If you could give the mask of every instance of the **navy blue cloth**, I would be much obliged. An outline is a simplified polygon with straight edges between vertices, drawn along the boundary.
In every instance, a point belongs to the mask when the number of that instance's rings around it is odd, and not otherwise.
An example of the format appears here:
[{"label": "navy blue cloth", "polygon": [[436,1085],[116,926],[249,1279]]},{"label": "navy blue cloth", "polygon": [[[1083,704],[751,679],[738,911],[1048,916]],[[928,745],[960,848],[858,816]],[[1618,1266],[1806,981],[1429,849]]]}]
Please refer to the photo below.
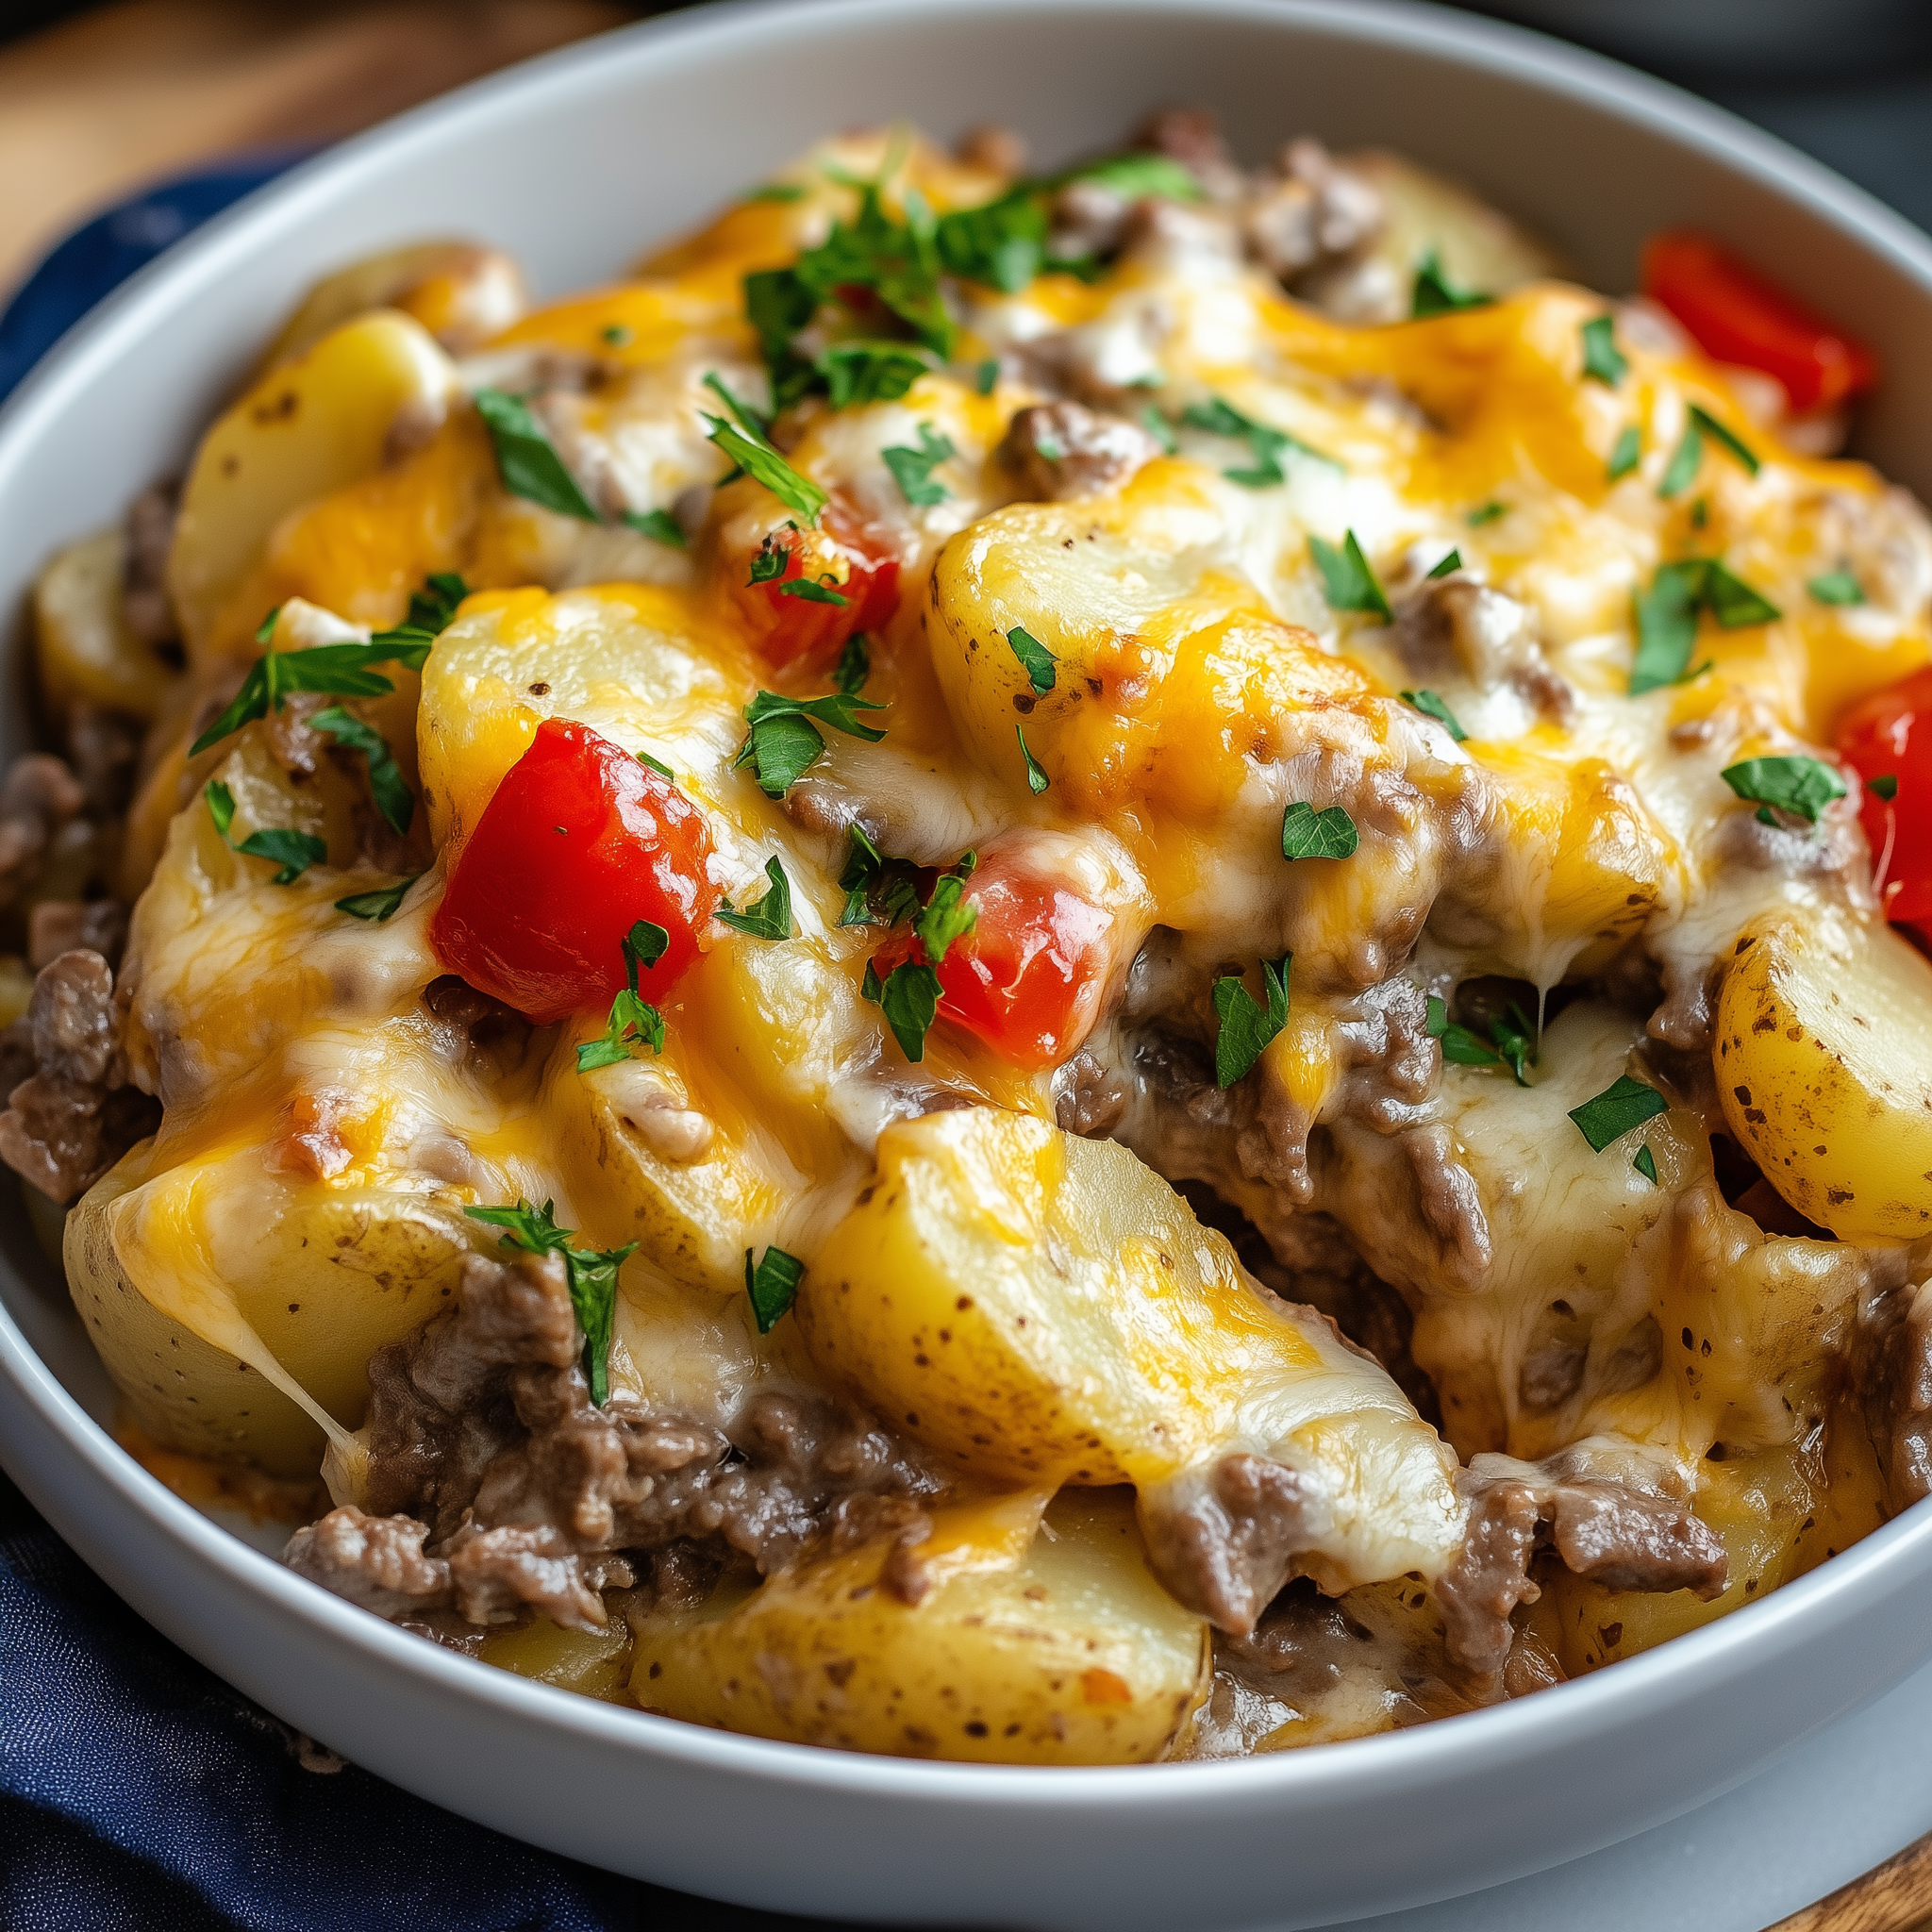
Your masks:
[{"label": "navy blue cloth", "polygon": [[312,150],[284,149],[228,159],[216,167],[164,182],[105,212],[67,237],[40,264],[0,315],[0,401],[8,394],[69,327],[122,281],[195,227],[287,168]]}]

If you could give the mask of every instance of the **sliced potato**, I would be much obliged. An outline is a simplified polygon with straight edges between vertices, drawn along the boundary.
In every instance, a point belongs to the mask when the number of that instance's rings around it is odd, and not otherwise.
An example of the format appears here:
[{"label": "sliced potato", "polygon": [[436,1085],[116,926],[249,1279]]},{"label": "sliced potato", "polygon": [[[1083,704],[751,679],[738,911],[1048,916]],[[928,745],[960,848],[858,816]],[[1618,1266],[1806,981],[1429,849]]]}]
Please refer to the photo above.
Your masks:
[{"label": "sliced potato", "polygon": [[280,520],[291,510],[345,487],[380,467],[391,425],[407,404],[440,417],[458,387],[454,364],[419,323],[393,310],[377,310],[341,327],[291,362],[263,377],[207,431],[185,482],[169,572],[170,587],[191,653],[208,637],[229,598],[243,585]]},{"label": "sliced potato", "polygon": [[424,242],[369,257],[319,280],[308,291],[264,357],[263,368],[273,371],[301,356],[336,328],[374,308],[391,308],[411,315],[452,355],[465,354],[520,320],[528,299],[518,265],[501,251],[454,240]]},{"label": "sliced potato", "polygon": [[126,553],[126,534],[119,527],[100,532],[58,553],[42,575],[33,592],[37,658],[42,692],[53,710],[63,715],[77,701],[151,720],[181,676],[150,644],[131,633],[122,613],[122,596]]},{"label": "sliced potato", "polygon": [[1887,925],[1779,914],[1747,927],[1726,963],[1717,1008],[1715,1063],[1724,1112],[1731,1130],[1790,1207],[1845,1241],[1886,1242],[1914,1240],[1932,1231],[1932,1041],[1923,1018],[1932,1008],[1932,965]]},{"label": "sliced potato", "polygon": [[1123,1147],[1059,1132],[1024,1115],[971,1108],[892,1124],[878,1139],[878,1174],[807,1269],[794,1315],[820,1367],[977,1479],[1020,1483],[1135,1484],[1155,1506],[1233,1453],[1247,1452],[1292,1469],[1307,1499],[1306,1524],[1327,1590],[1414,1571],[1435,1575],[1459,1542],[1462,1521],[1448,1452],[1378,1366],[1349,1350],[1320,1318],[1262,1297],[1221,1235],[1202,1227],[1177,1195]]},{"label": "sliced potato", "polygon": [[1063,1496],[1051,1507],[1041,1534],[1041,1493],[937,1510],[932,1534],[914,1553],[931,1586],[915,1606],[905,1602],[881,1581],[894,1546],[881,1541],[777,1574],[741,1598],[727,1591],[697,1612],[659,1611],[638,1620],[632,1693],[646,1709],[753,1735],[906,1757],[1050,1764],[1147,1762],[1161,1757],[1207,1691],[1210,1666],[1208,1626],[1171,1599],[1149,1572],[1127,1497],[1105,1493]]}]

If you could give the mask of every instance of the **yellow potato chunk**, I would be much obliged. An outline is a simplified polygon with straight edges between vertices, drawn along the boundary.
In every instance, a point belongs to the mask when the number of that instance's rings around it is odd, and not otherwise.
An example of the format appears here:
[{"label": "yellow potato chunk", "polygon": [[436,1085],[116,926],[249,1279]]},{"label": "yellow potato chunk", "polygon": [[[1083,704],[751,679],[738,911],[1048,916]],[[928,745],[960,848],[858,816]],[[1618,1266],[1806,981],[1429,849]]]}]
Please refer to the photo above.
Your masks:
[{"label": "yellow potato chunk", "polygon": [[1223,1236],[1200,1226],[1181,1198],[1123,1147],[1062,1133],[1025,1116],[973,1108],[893,1124],[879,1137],[877,1175],[808,1267],[794,1312],[814,1358],[889,1419],[980,1480],[1033,1484],[1135,1484],[1158,1511],[1231,1454],[1246,1453],[1290,1468],[1307,1501],[1306,1566],[1331,1591],[1407,1573],[1438,1574],[1461,1539],[1462,1512],[1451,1486],[1452,1457],[1380,1368],[1348,1349],[1321,1319],[1262,1297]]},{"label": "yellow potato chunk", "polygon": [[419,323],[392,310],[377,310],[337,329],[291,362],[270,372],[208,429],[184,485],[169,574],[170,587],[191,652],[209,635],[229,598],[242,587],[278,523],[290,511],[341,489],[378,468],[398,412],[410,404],[439,418],[458,387],[455,366]]},{"label": "yellow potato chunk", "polygon": [[1908,1241],[1932,1231],[1932,1044],[1924,1019],[1932,1008],[1932,965],[1887,926],[1778,915],[1746,928],[1725,968],[1717,1011],[1715,1063],[1722,1103],[1731,1130],[1790,1207],[1844,1240],[1867,1242]]},{"label": "yellow potato chunk", "polygon": [[42,690],[50,707],[63,714],[78,701],[152,720],[180,675],[149,643],[131,634],[121,610],[126,547],[125,534],[117,528],[97,533],[58,553],[37,582],[34,594],[35,634]]},{"label": "yellow potato chunk", "polygon": [[1211,1673],[1208,1625],[1170,1598],[1149,1572],[1127,1497],[1105,1492],[1064,1496],[1051,1506],[1041,1532],[1042,1495],[1024,1494],[936,1510],[932,1536],[912,1553],[929,1586],[915,1605],[892,1591],[883,1574],[895,1551],[885,1540],[775,1575],[744,1597],[724,1590],[697,1612],[660,1611],[639,1621],[632,1694],[647,1709],[752,1735],[907,1757],[1044,1764],[1136,1763],[1160,1758],[1207,1692]]},{"label": "yellow potato chunk", "polygon": [[273,371],[307,352],[331,331],[372,309],[391,307],[412,316],[453,354],[465,354],[518,321],[528,302],[517,264],[502,252],[458,241],[423,242],[366,258],[319,280],[310,290],[264,357],[264,367]]}]

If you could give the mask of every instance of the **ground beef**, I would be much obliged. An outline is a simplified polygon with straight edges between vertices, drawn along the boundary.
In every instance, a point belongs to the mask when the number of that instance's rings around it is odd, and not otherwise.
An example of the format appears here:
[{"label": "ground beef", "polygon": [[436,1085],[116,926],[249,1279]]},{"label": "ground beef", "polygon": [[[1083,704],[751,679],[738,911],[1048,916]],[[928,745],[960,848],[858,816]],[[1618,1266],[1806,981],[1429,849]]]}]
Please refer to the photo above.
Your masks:
[{"label": "ground beef", "polygon": [[1885,1505],[1892,1515],[1932,1493],[1932,1283],[1907,1283],[1883,1290],[1866,1300],[1848,1352],[1853,1379],[1879,1462]]},{"label": "ground beef", "polygon": [[299,1574],[385,1618],[442,1607],[452,1601],[449,1563],[423,1555],[426,1526],[406,1516],[371,1517],[356,1507],[342,1507],[295,1533],[284,1553],[284,1561]]},{"label": "ground beef", "polygon": [[1517,1604],[1536,1601],[1540,1591],[1527,1573],[1537,1549],[1549,1547],[1569,1571],[1615,1591],[1666,1592],[1688,1589],[1707,1602],[1724,1589],[1728,1557],[1720,1538],[1683,1503],[1641,1491],[1627,1482],[1578,1474],[1561,1454],[1539,1465],[1499,1456],[1478,1456],[1457,1480],[1470,1504],[1469,1525],[1461,1554],[1433,1587],[1446,1619],[1448,1654],[1457,1665],[1481,1675],[1503,1671],[1514,1639],[1508,1617]]},{"label": "ground beef", "polygon": [[422,1006],[436,1024],[439,1046],[452,1066],[469,1065],[485,1070],[520,1063],[534,1030],[530,1022],[505,1004],[473,988],[456,974],[443,974],[431,981],[421,995]]},{"label": "ground beef", "polygon": [[117,899],[106,898],[92,901],[67,900],[39,902],[30,910],[28,924],[28,962],[38,973],[61,954],[80,948],[100,956],[111,967],[117,968],[128,931],[128,908]]},{"label": "ground beef", "polygon": [[1313,1547],[1316,1540],[1299,1474],[1284,1465],[1248,1453],[1236,1453],[1158,1491],[1141,1491],[1140,1518],[1151,1566],[1175,1598],[1224,1632],[1248,1633],[1295,1570],[1297,1558]]},{"label": "ground beef", "polygon": [[1012,419],[1000,454],[1018,474],[1024,495],[1035,500],[1058,500],[1092,495],[1118,489],[1161,451],[1151,434],[1137,425],[1097,413],[1073,402],[1062,401],[1022,408]]},{"label": "ground beef", "polygon": [[0,1158],[52,1199],[63,1204],[75,1198],[130,1147],[156,1128],[158,1104],[130,1085],[120,1045],[125,1016],[115,1001],[113,970],[98,953],[78,949],[59,954],[37,976],[22,1040],[13,1028],[5,1058],[14,1072],[20,1070],[22,1043],[31,1048],[33,1072],[10,1089],[8,1111],[0,1115]]},{"label": "ground beef", "polygon": [[1426,579],[1405,604],[1392,629],[1395,645],[1412,675],[1450,691],[1459,678],[1485,694],[1510,688],[1554,723],[1568,724],[1575,709],[1574,691],[1550,666],[1540,642],[1535,616],[1528,606],[1457,571],[1444,577]]},{"label": "ground beef", "polygon": [[[826,1401],[769,1391],[753,1397],[729,1431],[653,1411],[621,1391],[601,1407],[593,1405],[578,1360],[583,1347],[560,1256],[466,1257],[456,1308],[372,1357],[364,1509],[341,1508],[291,1544],[291,1560],[341,1593],[397,1616],[451,1603],[469,1624],[502,1623],[528,1606],[573,1628],[597,1628],[604,1620],[601,1591],[634,1580],[624,1553],[690,1542],[741,1554],[766,1574],[823,1542],[889,1533],[895,1541],[886,1582],[915,1602],[926,1587],[915,1552],[930,1528],[920,1503],[938,1487],[930,1474],[870,1420]],[[375,1537],[365,1525],[378,1519],[418,1525],[426,1566],[408,1570],[420,1597],[398,1597],[397,1530]]]},{"label": "ground beef", "polygon": [[141,748],[145,729],[141,720],[128,714],[76,701],[70,711],[67,729],[69,760],[84,794],[87,811],[98,820],[112,819],[125,811],[133,793]]},{"label": "ground beef", "polygon": [[137,496],[129,506],[125,526],[127,538],[122,600],[124,621],[136,639],[154,646],[177,640],[178,628],[166,586],[166,572],[178,508],[178,484],[153,485]]},{"label": "ground beef", "polygon": [[50,847],[81,813],[87,803],[86,792],[64,760],[48,754],[31,754],[15,760],[0,788],[0,906],[13,904],[37,874]]}]

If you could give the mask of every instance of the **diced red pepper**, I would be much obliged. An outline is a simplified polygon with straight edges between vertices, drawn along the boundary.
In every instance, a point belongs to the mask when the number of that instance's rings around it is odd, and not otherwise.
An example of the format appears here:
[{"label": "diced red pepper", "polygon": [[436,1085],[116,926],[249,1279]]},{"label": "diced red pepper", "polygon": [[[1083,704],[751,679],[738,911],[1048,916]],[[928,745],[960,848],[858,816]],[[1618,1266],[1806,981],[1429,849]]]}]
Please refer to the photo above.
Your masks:
[{"label": "diced red pepper", "polygon": [[1867,346],[1821,318],[1709,238],[1691,231],[1672,231],[1650,238],[1642,253],[1642,291],[1668,309],[1713,358],[1759,370],[1778,379],[1796,412],[1840,404],[1874,386],[1879,375],[1876,358]]},{"label": "diced red pepper", "polygon": [[1861,819],[1887,917],[1893,922],[1916,925],[1932,919],[1932,668],[1924,669],[1857,703],[1843,717],[1837,735],[1837,749],[1859,774]]},{"label": "diced red pepper", "polygon": [[[973,1032],[1012,1065],[1030,1071],[1060,1064],[1075,1052],[1094,1025],[1112,958],[1113,916],[1072,890],[995,852],[973,874],[962,898],[978,912],[974,930],[952,942],[937,970],[941,988],[938,1015]],[[915,935],[901,933],[876,954],[874,966],[881,978],[907,959],[926,960],[924,945]]]},{"label": "diced red pepper", "polygon": [[[781,525],[766,541],[786,555],[782,574],[758,584],[748,581],[758,551],[724,550],[720,560],[759,652],[775,669],[807,659],[815,669],[828,665],[854,633],[876,629],[889,621],[897,606],[899,562],[890,552],[888,539],[836,495],[822,510],[818,529],[836,547],[849,572],[844,580],[818,586],[838,601],[822,601],[786,589],[806,578],[801,553],[818,547],[811,534]],[[816,585],[822,570],[809,580]]]},{"label": "diced red pepper", "polygon": [[503,779],[464,848],[429,928],[430,942],[448,970],[541,1025],[558,1022],[582,1008],[606,1006],[627,982],[623,941],[639,920],[663,927],[670,939],[663,955],[639,976],[642,998],[657,1004],[689,967],[721,894],[706,873],[712,843],[702,813],[674,784],[582,724],[554,719],[541,724],[530,747]]}]

